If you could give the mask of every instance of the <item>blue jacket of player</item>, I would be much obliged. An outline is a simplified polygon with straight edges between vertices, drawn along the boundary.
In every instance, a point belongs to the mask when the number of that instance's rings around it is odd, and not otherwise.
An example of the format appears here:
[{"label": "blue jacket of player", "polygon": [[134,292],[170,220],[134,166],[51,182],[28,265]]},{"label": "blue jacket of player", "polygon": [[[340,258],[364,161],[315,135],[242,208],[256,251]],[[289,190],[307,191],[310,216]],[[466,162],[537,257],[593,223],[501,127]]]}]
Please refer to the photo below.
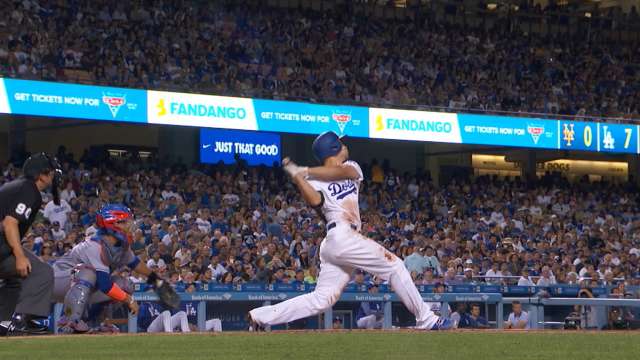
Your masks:
[{"label": "blue jacket of player", "polygon": [[357,320],[367,316],[372,315],[382,316],[384,309],[383,303],[381,302],[371,301],[373,302],[362,302],[358,311]]}]

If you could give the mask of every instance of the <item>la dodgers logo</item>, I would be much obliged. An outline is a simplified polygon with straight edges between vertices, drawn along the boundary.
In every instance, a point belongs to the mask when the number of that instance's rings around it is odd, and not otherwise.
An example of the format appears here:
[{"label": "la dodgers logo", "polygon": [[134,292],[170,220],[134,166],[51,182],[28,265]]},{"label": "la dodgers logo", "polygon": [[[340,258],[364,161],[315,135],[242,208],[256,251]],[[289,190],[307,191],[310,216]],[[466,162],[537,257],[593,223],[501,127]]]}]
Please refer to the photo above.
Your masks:
[{"label": "la dodgers logo", "polygon": [[610,130],[608,130],[608,126],[604,125],[603,126],[603,135],[604,133],[603,141],[603,145],[604,149],[608,149],[611,150],[615,149],[615,140]]},{"label": "la dodgers logo", "polygon": [[356,189],[356,185],[354,181],[350,180],[347,180],[341,183],[336,183],[336,182],[329,184],[328,189],[330,192],[330,196],[334,197],[338,200],[342,199],[350,194],[355,193]]}]

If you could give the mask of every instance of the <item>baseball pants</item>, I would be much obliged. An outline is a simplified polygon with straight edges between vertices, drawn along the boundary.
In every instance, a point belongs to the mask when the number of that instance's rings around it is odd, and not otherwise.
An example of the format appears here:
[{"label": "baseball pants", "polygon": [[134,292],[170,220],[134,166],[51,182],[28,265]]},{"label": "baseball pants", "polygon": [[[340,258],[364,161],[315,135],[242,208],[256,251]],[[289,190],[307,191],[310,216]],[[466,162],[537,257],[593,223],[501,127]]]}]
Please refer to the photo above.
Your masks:
[{"label": "baseball pants", "polygon": [[416,328],[423,329],[430,329],[436,322],[438,318],[423,300],[402,261],[396,256],[374,241],[351,229],[350,224],[340,223],[328,232],[320,247],[320,271],[315,290],[311,293],[299,296],[274,305],[261,307],[250,311],[251,318],[262,326],[280,324],[315,315],[323,312],[334,305],[339,299],[343,289],[350,279],[351,274],[354,268],[361,269],[390,282],[392,288],[405,305],[416,317]]},{"label": "baseball pants", "polygon": [[[72,283],[72,277],[71,270],[58,270],[57,268],[54,273],[53,298],[54,302],[64,303],[65,297],[67,293],[71,287]],[[88,304],[95,304],[103,302],[112,301],[112,299],[102,292],[98,290],[93,290],[89,299]]]},{"label": "baseball pants", "polygon": [[180,328],[181,332],[190,332],[190,330],[186,313],[183,311],[178,312],[172,316],[169,311],[162,311],[151,323],[147,329],[147,332],[151,333],[164,332],[171,333],[175,328]]},{"label": "baseball pants", "polygon": [[357,320],[357,327],[361,329],[378,329],[382,328],[383,322],[382,320],[378,320],[378,318],[376,315],[372,314],[361,318]]},{"label": "baseball pants", "polygon": [[11,255],[0,260],[0,279],[4,279],[4,283],[0,288],[0,321],[10,320],[14,312],[22,314],[28,314],[42,317],[46,317],[50,314],[53,283],[53,270],[49,265],[43,262],[30,251],[23,248],[24,253],[31,263],[31,273],[25,278],[20,277],[16,272],[16,264],[15,257]]}]

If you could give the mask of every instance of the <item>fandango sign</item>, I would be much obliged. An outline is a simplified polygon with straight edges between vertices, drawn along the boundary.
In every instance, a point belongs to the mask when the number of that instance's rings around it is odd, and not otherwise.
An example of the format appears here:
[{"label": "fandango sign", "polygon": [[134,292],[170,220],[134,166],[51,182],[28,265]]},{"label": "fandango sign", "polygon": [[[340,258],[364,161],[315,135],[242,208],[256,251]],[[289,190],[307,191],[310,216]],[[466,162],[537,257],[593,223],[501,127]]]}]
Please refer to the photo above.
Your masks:
[{"label": "fandango sign", "polygon": [[397,139],[438,142],[461,143],[460,133],[456,114],[431,112],[400,110],[376,108],[370,108],[369,113],[370,126],[369,133],[372,138]]},{"label": "fandango sign", "polygon": [[[245,119],[247,114],[244,108],[222,106],[220,105],[216,106],[214,105],[196,104],[180,103],[172,102],[169,107],[170,109],[170,114],[174,115],[193,116],[234,119]],[[166,115],[166,108],[165,113],[159,116]],[[159,106],[164,106],[164,104],[160,104]]]},{"label": "fandango sign", "polygon": [[218,128],[231,129],[257,130],[257,123],[251,99],[193,94],[148,91],[148,123]]},{"label": "fandango sign", "polygon": [[[415,131],[445,133],[452,133],[452,125],[449,123],[438,121],[425,121],[410,119],[402,119],[386,118],[386,128],[394,130]],[[378,121],[383,121],[381,117]]]}]

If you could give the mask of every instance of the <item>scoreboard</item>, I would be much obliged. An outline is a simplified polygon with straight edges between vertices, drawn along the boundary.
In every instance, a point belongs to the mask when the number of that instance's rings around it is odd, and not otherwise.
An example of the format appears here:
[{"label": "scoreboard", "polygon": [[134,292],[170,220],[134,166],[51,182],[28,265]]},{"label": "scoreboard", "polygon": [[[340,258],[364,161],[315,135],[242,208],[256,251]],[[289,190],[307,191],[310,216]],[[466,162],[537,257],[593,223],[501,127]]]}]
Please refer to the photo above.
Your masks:
[{"label": "scoreboard", "polygon": [[566,150],[577,150],[597,152],[626,153],[630,153],[637,154],[640,148],[639,144],[640,140],[638,125],[628,124],[616,124],[593,122],[583,122],[559,120],[559,127],[558,131],[559,139],[559,148]]}]

